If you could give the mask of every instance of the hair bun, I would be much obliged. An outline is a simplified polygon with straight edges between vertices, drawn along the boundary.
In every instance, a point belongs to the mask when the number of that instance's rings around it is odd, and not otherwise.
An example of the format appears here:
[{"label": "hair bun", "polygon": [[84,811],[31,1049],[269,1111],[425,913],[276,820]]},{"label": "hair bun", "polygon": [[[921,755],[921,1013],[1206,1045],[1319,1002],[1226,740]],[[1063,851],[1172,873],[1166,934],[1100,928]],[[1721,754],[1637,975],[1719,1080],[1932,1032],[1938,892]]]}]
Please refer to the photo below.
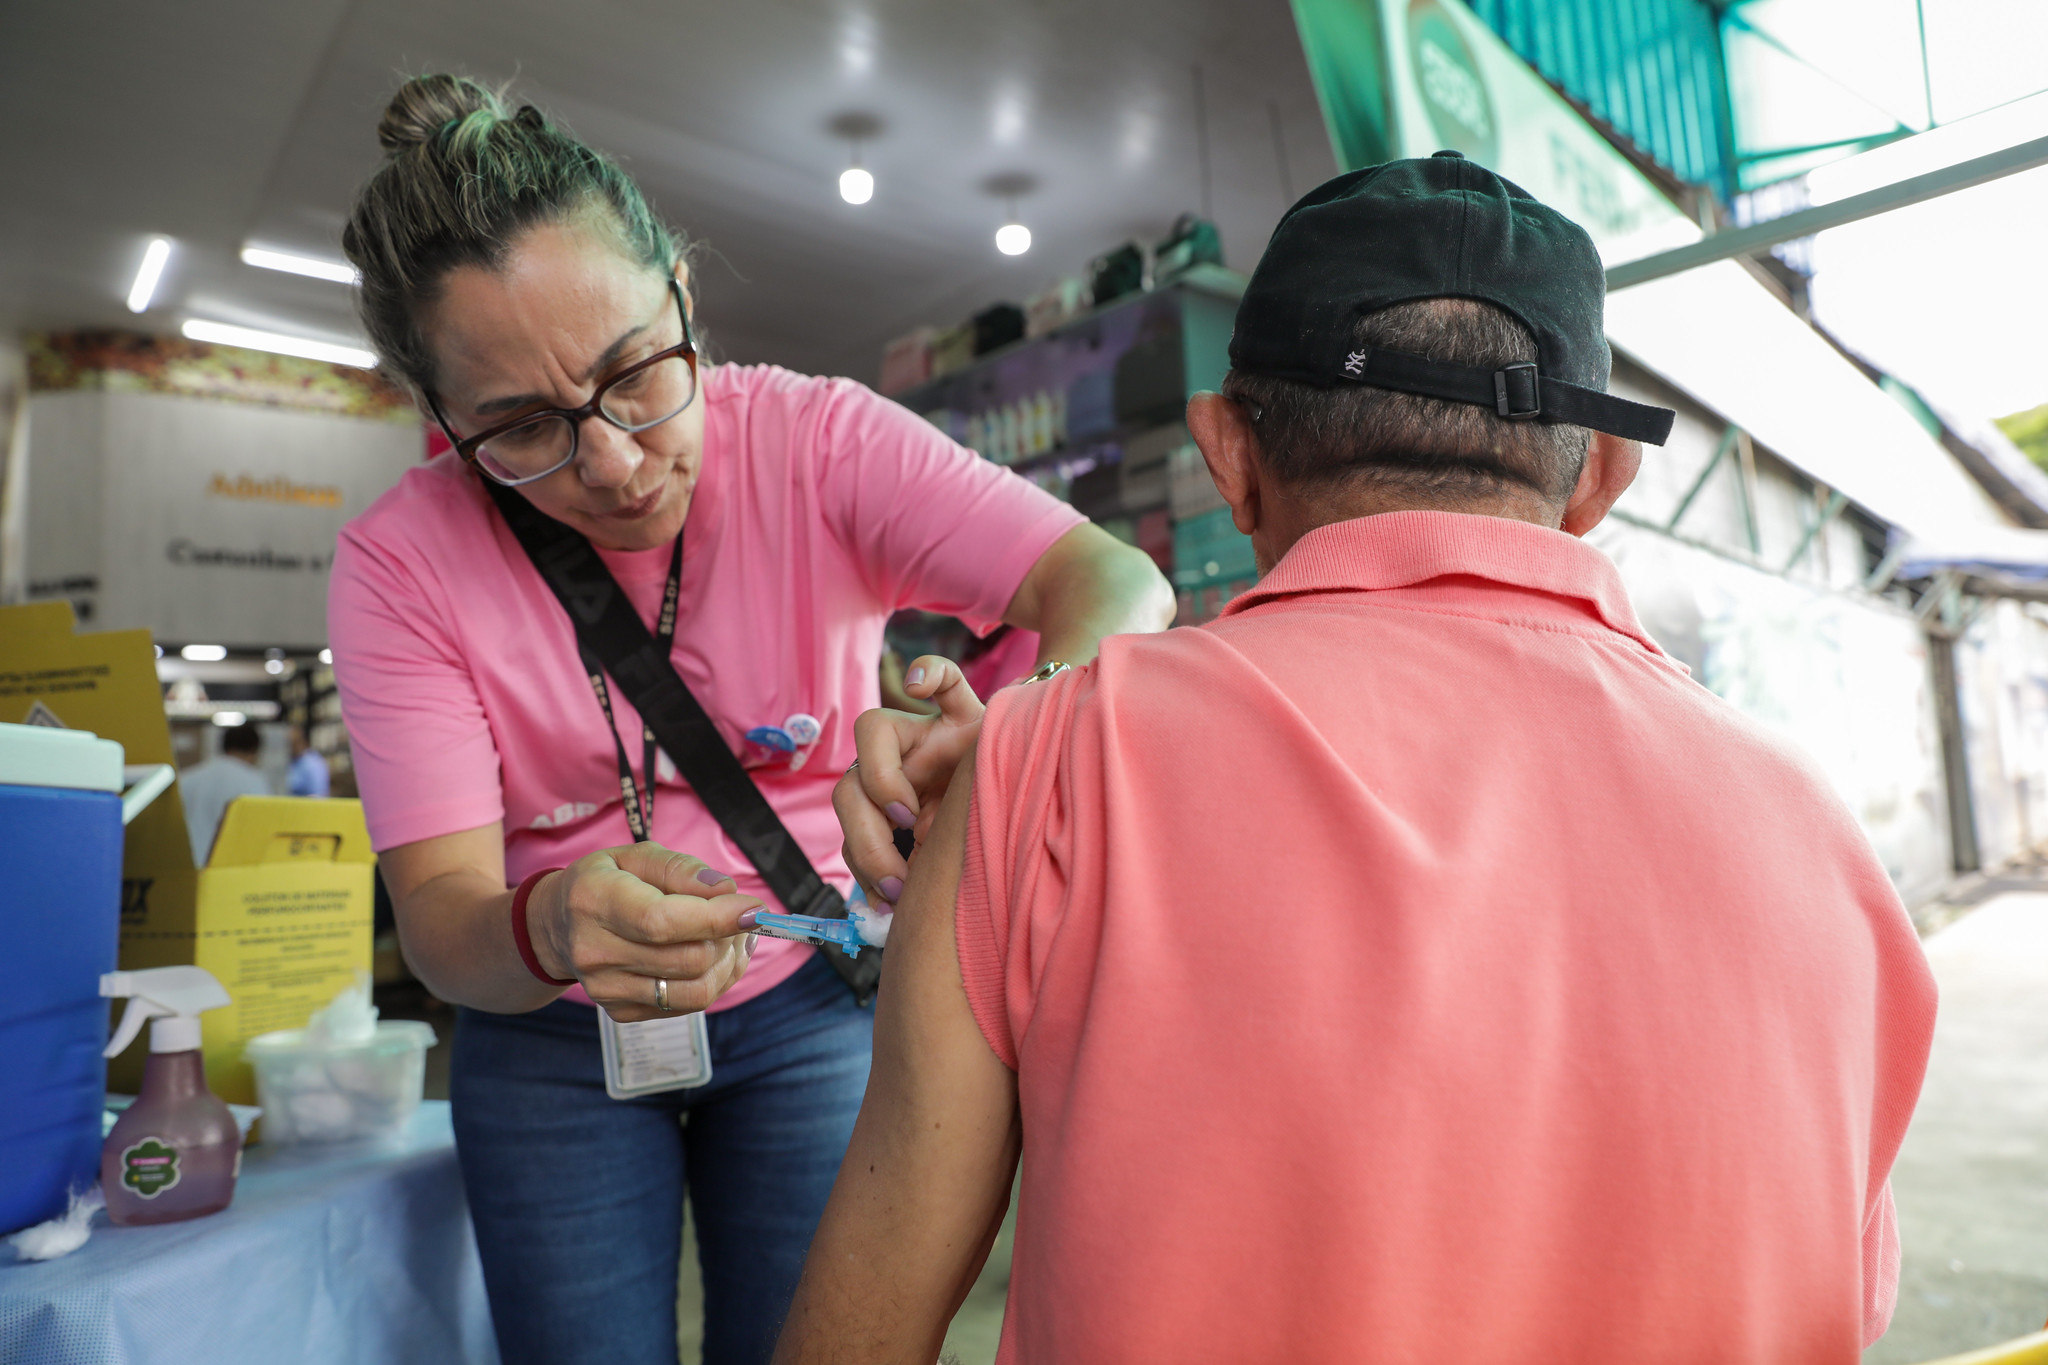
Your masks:
[{"label": "hair bun", "polygon": [[393,156],[411,147],[423,145],[433,140],[449,123],[479,111],[487,111],[502,119],[507,115],[504,104],[498,93],[469,77],[438,73],[411,78],[396,92],[376,128],[379,145]]}]

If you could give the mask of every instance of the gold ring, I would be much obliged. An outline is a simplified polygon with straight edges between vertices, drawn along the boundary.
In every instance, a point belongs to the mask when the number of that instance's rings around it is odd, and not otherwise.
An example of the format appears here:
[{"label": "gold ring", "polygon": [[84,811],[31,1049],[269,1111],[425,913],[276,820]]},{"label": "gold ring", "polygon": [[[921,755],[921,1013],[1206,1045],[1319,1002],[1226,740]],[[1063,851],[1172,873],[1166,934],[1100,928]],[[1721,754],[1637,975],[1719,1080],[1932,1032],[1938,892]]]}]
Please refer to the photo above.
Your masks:
[{"label": "gold ring", "polygon": [[668,1012],[672,1009],[668,1002],[667,995],[668,982],[664,979],[657,979],[655,996],[657,1007],[664,1012]]}]

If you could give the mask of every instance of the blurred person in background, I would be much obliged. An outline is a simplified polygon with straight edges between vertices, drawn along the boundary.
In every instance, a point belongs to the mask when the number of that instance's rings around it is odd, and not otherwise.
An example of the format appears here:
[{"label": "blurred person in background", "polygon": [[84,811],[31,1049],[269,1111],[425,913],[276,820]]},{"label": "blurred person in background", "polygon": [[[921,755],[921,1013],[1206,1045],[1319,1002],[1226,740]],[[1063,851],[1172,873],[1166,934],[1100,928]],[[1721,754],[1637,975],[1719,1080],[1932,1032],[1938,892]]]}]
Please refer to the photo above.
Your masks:
[{"label": "blurred person in background", "polygon": [[330,796],[330,773],[326,758],[310,745],[305,727],[294,723],[288,731],[292,756],[288,776],[288,794],[295,797],[311,797],[324,798]]},{"label": "blurred person in background", "polygon": [[[330,590],[332,648],[357,777],[408,963],[435,995],[459,1005],[450,1084],[457,1141],[501,1352],[508,1365],[675,1361],[677,1273],[686,1188],[704,1271],[708,1365],[766,1359],[852,1126],[869,1070],[872,1015],[811,947],[743,932],[771,892],[609,676],[580,649],[570,615],[512,533],[539,514],[587,541],[658,647],[697,700],[818,875],[849,890],[832,803],[835,779],[855,758],[852,720],[876,702],[884,621],[907,606],[1040,632],[1047,661],[1085,662],[1106,634],[1164,627],[1173,597],[1149,559],[859,383],[705,361],[698,351],[685,249],[628,176],[529,106],[512,107],[476,81],[436,74],[405,83],[377,128],[386,159],[361,192],[343,236],[371,343],[455,447],[407,476],[343,531]],[[623,1023],[708,1010],[709,1083],[621,1101],[607,1095],[595,1003]],[[750,741],[774,728],[790,748]]]},{"label": "blurred person in background", "polygon": [[[1601,261],[1579,227],[1453,152],[1339,176],[1297,203],[1275,232],[1239,308],[1224,391],[1192,399],[1187,423],[1263,575],[1208,626],[1107,641],[1096,663],[978,705],[952,664],[922,659],[942,718],[863,717],[860,765],[840,786],[850,862],[862,879],[910,876],[891,935],[869,1094],[778,1352],[787,1364],[932,1361],[997,1232],[1021,1158],[1020,1201],[999,1360],[1066,1365],[1146,1361],[1828,1362],[1852,1365],[1890,1321],[1901,1254],[1888,1177],[1912,1113],[1932,1038],[1935,987],[1912,924],[1860,827],[1812,762],[1691,680],[1638,623],[1613,562],[1586,543],[1673,416],[1610,396]],[[869,808],[875,800],[915,808],[922,838],[910,873]]]},{"label": "blurred person in background", "polygon": [[182,770],[178,777],[195,866],[205,865],[227,807],[237,796],[272,796],[271,786],[257,765],[262,741],[255,725],[245,722],[222,729],[220,753]]}]

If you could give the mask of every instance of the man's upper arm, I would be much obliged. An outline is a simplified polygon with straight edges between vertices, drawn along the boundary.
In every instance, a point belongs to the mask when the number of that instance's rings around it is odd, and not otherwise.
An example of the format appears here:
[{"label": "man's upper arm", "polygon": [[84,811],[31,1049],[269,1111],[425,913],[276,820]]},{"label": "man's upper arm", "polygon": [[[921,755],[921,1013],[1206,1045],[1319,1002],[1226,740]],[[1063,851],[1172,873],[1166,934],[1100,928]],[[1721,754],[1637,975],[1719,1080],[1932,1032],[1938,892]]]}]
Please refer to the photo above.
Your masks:
[{"label": "man's upper arm", "polygon": [[972,757],[953,782],[918,856],[891,929],[887,968],[877,1005],[873,1068],[854,1136],[816,1235],[776,1358],[785,1365],[933,1359],[949,1322],[980,1271],[1007,1205],[1018,1153],[1016,1080],[983,1039],[962,988],[953,931],[972,785]]}]

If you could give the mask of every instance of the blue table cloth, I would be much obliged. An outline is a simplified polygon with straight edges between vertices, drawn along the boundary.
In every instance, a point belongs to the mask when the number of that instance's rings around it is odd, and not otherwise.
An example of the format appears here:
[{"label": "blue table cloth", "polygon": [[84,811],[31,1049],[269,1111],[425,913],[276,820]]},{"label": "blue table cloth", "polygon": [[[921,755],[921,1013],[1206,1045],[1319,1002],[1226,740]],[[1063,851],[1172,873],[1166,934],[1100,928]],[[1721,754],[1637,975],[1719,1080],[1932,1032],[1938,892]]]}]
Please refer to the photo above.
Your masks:
[{"label": "blue table cloth", "polygon": [[250,1363],[467,1362],[494,1365],[498,1358],[445,1102],[428,1102],[403,1134],[376,1142],[248,1149],[232,1206],[222,1213],[186,1222],[146,1227],[115,1227],[99,1214],[89,1243],[67,1257],[44,1263],[19,1262],[0,1244],[0,1361],[12,1365],[231,1365]]}]

